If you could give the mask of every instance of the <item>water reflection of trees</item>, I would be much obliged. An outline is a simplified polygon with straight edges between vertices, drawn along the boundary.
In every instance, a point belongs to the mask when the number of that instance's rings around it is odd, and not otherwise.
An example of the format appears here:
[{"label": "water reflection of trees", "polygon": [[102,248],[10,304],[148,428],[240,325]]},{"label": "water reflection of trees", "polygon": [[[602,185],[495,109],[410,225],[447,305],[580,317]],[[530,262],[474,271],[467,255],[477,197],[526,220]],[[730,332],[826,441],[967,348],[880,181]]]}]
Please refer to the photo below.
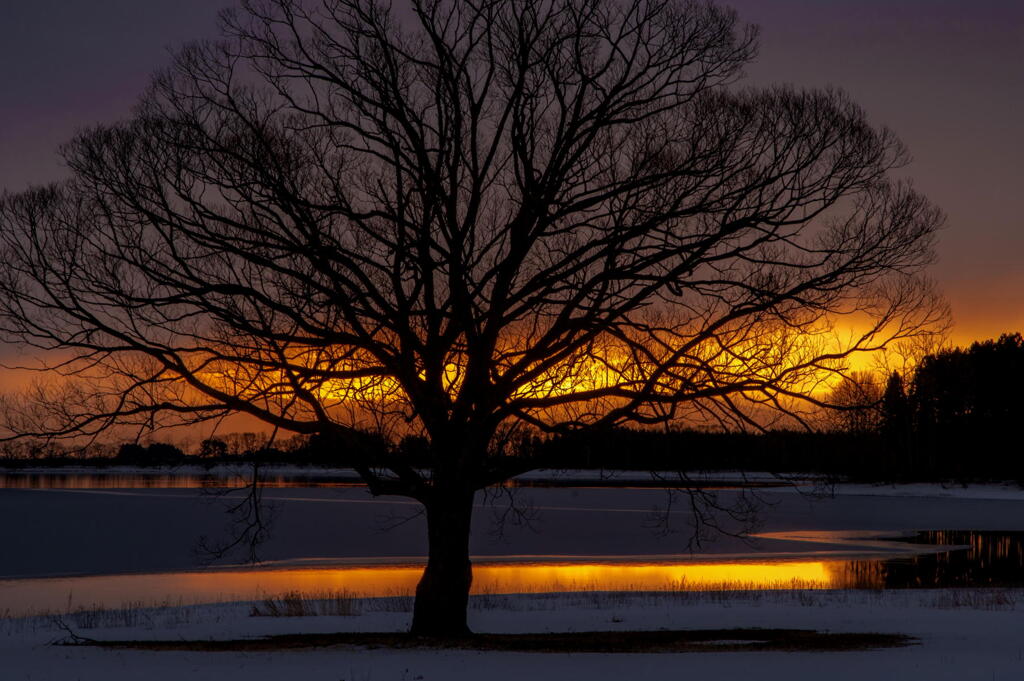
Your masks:
[{"label": "water reflection of trees", "polygon": [[837,563],[832,566],[834,587],[867,589],[1017,586],[1024,584],[1024,533],[987,531],[926,531],[907,541],[918,543],[970,547],[946,552],[923,554],[886,560],[859,560]]},{"label": "water reflection of trees", "polygon": [[[245,487],[251,483],[251,476],[239,473],[208,473],[204,474],[172,473],[20,473],[8,474],[0,473],[0,489],[171,489],[232,488]],[[260,476],[259,486],[274,488],[338,487],[366,486],[349,476],[273,474]]]}]

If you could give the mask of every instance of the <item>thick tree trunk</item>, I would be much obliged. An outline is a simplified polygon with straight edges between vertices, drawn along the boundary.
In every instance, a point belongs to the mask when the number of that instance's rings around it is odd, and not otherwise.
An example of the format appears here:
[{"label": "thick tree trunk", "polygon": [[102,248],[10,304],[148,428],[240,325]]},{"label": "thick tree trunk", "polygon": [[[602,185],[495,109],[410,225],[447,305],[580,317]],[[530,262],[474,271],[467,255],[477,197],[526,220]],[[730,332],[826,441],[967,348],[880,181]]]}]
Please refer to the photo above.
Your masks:
[{"label": "thick tree trunk", "polygon": [[469,539],[474,497],[474,491],[436,491],[434,498],[425,503],[428,526],[429,553],[427,566],[417,588],[411,633],[415,635],[447,637],[468,636],[467,614],[469,591],[472,579],[472,570],[469,555]]}]

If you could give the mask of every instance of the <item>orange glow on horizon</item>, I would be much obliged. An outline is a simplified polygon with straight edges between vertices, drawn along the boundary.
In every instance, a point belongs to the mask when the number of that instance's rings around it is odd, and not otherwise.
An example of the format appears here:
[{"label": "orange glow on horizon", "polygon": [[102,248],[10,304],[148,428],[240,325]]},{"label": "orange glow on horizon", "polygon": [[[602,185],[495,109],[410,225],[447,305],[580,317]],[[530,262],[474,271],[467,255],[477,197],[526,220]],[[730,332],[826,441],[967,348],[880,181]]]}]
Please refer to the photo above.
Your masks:
[{"label": "orange glow on horizon", "polygon": [[[817,395],[830,391],[841,379],[837,372],[869,369],[877,352],[856,350],[864,330],[854,324],[843,330],[827,324],[798,334],[789,329],[734,330],[696,346],[653,386],[656,392],[670,395],[705,384],[756,383],[778,384],[790,392]],[[609,388],[637,390],[660,371],[659,366],[671,356],[673,343],[682,341],[673,336],[647,339],[656,347],[647,354],[637,352],[622,340],[588,347],[537,374],[530,383],[515,390],[511,399],[544,399]],[[324,379],[303,385],[328,409],[388,406],[389,410],[406,402],[403,388],[394,377],[383,376]],[[294,394],[283,370],[253,369],[228,362],[215,362],[204,368],[205,380],[231,394],[255,401],[280,400],[286,403]],[[359,372],[377,364],[372,359],[353,356],[338,363],[320,349],[295,348],[288,352],[288,361],[308,369],[325,367],[331,371]],[[440,381],[445,391],[454,396],[461,389],[466,358],[456,353],[449,357]],[[529,349],[526,339],[506,339],[503,347],[498,348],[499,364],[512,365]],[[571,407],[537,407],[538,414],[550,410],[571,409]],[[608,397],[606,408],[623,397]],[[760,399],[760,390],[750,389]]]}]

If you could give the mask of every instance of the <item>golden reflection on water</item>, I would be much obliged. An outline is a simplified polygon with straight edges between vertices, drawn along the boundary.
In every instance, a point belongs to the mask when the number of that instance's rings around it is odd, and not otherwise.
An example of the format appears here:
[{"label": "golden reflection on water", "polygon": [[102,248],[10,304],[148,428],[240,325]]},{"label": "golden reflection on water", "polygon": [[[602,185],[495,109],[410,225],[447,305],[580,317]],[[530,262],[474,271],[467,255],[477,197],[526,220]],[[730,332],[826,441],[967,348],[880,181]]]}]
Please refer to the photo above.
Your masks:
[{"label": "golden reflection on water", "polygon": [[[775,561],[737,560],[713,562],[706,560],[652,562],[585,559],[575,562],[487,562],[479,559],[474,566],[474,594],[539,593],[578,591],[711,591],[734,590],[941,588],[1000,586],[1024,587],[1024,533],[989,531],[924,531],[906,541],[916,541],[923,551],[915,551],[910,544],[894,542],[888,551],[874,553],[862,538],[856,544],[867,551],[844,558],[806,555],[806,561],[780,556]],[[411,596],[423,570],[421,563],[294,568],[232,569],[171,573],[95,576],[90,577],[0,580],[0,617],[73,611],[83,609],[167,604],[175,605],[254,600],[296,592],[307,598]],[[805,540],[821,543],[826,533],[801,533]]]},{"label": "golden reflection on water", "polygon": [[[295,591],[313,597],[342,592],[350,596],[372,597],[412,595],[423,570],[421,565],[387,566],[289,569],[227,570],[199,572],[14,580],[0,582],[0,613],[7,609],[12,615],[100,607],[119,607],[127,603],[150,605],[165,603],[173,605],[252,600]],[[748,589],[841,588],[848,577],[840,561],[755,562],[646,564],[620,563],[475,564],[472,592],[476,594],[541,593],[577,591],[703,591]]]},{"label": "golden reflection on water", "polygon": [[657,564],[596,564],[480,565],[474,568],[474,593],[536,593],[570,591],[677,591],[731,589],[829,588],[832,582],[831,573],[825,562],[796,561],[767,563]]}]

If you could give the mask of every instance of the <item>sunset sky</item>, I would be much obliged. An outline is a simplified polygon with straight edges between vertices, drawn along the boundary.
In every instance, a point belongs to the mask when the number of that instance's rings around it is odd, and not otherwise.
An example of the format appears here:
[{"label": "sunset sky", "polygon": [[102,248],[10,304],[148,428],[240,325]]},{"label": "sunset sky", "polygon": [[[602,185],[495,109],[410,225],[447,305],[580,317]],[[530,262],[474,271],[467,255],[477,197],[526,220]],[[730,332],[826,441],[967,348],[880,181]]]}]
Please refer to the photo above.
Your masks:
[{"label": "sunset sky", "polygon": [[[841,87],[866,109],[874,122],[892,127],[908,145],[915,160],[905,173],[947,213],[948,221],[939,243],[939,261],[930,271],[952,302],[955,324],[951,341],[960,344],[1024,328],[1024,219],[1019,205],[1024,188],[1024,127],[1024,1],[1005,0],[733,0],[743,19],[761,25],[761,57],[748,71],[751,82]],[[55,148],[81,126],[124,118],[152,71],[167,62],[167,49],[185,40],[216,36],[216,0],[38,0],[0,3],[0,187],[13,191],[61,177],[63,171]]]}]

